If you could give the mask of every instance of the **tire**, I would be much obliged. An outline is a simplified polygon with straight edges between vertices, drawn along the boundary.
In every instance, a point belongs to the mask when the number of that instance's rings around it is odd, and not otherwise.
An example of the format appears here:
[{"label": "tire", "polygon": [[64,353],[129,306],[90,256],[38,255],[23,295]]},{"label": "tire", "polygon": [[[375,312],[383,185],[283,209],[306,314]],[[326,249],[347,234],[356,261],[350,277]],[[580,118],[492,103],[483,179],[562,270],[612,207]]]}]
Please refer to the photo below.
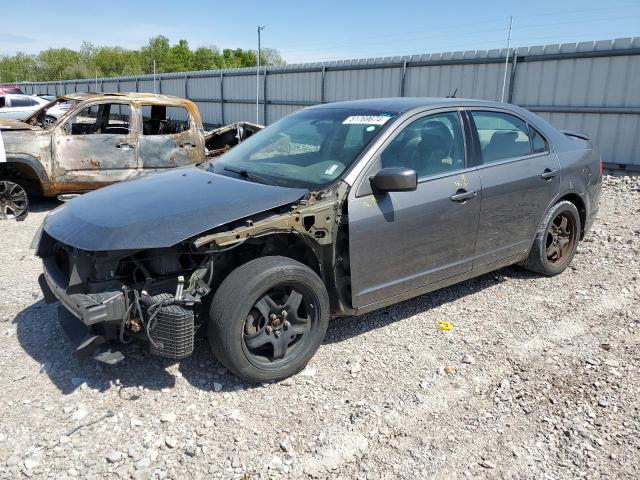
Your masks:
[{"label": "tire", "polygon": [[[577,209],[571,201],[561,201],[550,208],[539,225],[533,245],[529,254],[522,264],[525,269],[548,276],[554,276],[563,272],[570,264],[575,254],[579,240],[579,233],[581,228],[580,217]],[[560,228],[565,218],[567,223],[565,229]],[[571,236],[567,237],[560,232],[565,230]],[[569,240],[567,244],[563,244],[565,240]]]},{"label": "tire", "polygon": [[250,382],[265,382],[281,380],[297,373],[303,369],[319,347],[325,335],[329,319],[329,298],[323,282],[313,270],[293,259],[277,256],[269,256],[253,260],[239,267],[228,275],[216,292],[211,304],[208,328],[208,339],[214,354],[232,373]]},{"label": "tire", "polygon": [[6,180],[0,179],[0,220],[7,219],[14,219],[17,221],[23,221],[28,215],[29,201],[27,190],[23,184],[16,180]]}]

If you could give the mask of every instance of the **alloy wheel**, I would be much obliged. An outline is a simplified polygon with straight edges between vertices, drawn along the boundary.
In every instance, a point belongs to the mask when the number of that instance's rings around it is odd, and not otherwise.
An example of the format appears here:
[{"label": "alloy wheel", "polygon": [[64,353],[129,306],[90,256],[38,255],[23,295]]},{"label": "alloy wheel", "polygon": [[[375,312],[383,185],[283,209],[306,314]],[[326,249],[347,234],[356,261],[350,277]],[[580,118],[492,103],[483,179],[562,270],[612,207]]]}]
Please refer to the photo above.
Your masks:
[{"label": "alloy wheel", "polygon": [[28,199],[27,194],[23,187],[16,183],[9,181],[0,181],[0,219],[18,219],[26,213],[28,206]]},{"label": "alloy wheel", "polygon": [[257,366],[269,367],[279,363],[294,361],[296,357],[304,353],[305,348],[312,340],[312,333],[318,323],[318,311],[319,307],[317,297],[311,290],[299,285],[290,285],[282,284],[272,288],[263,295],[255,302],[246,319],[243,328],[243,336],[245,353],[250,362]]},{"label": "alloy wheel", "polygon": [[576,239],[576,230],[574,216],[569,212],[564,211],[559,213],[548,226],[546,234],[546,256],[549,263],[555,266],[559,266],[568,261],[574,248]]}]

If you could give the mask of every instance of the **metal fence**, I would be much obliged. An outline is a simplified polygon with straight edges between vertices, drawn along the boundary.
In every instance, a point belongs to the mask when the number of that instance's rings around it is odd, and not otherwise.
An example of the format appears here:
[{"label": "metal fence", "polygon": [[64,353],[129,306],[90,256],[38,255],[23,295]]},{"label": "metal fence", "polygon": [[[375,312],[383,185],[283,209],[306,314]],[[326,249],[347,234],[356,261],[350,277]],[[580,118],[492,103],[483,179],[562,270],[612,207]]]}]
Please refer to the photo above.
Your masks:
[{"label": "metal fence", "polygon": [[[518,48],[511,51],[507,68],[504,100],[535,111],[559,128],[587,132],[598,145],[606,164],[612,168],[640,169],[640,37],[610,40]],[[261,71],[259,121],[268,124],[304,106],[349,99],[404,96],[447,96],[457,90],[456,96],[500,101],[502,95],[506,49],[485,50],[339,61],[266,68]],[[214,125],[256,119],[256,68],[239,69],[161,74],[154,81],[152,76],[106,78],[22,84],[27,93],[46,93],[59,95],[63,93],[93,91],[114,92],[123,91],[157,92],[189,98],[197,103],[205,124]]]}]

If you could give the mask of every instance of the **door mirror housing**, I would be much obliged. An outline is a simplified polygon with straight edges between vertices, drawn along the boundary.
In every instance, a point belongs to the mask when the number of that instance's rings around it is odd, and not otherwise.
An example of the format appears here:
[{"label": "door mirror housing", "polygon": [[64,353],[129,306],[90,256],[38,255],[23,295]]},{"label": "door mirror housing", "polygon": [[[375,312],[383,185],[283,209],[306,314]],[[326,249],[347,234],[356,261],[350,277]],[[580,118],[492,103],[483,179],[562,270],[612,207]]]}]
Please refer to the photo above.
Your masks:
[{"label": "door mirror housing", "polygon": [[388,167],[380,170],[374,175],[369,178],[374,193],[392,192],[413,191],[417,189],[417,174],[415,170],[403,167]]}]

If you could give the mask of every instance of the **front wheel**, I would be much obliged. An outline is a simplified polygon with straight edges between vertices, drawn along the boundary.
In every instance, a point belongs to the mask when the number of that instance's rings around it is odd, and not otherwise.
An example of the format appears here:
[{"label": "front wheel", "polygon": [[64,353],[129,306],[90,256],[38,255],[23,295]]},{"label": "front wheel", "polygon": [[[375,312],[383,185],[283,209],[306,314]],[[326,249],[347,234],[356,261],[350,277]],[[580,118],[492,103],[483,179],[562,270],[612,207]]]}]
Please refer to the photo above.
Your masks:
[{"label": "front wheel", "polygon": [[4,180],[0,180],[0,219],[15,219],[19,221],[23,220],[27,217],[29,204],[27,192],[24,187],[15,181]]},{"label": "front wheel", "polygon": [[302,370],[321,344],[327,329],[329,317],[329,301],[326,289],[322,281],[314,271],[297,261],[285,257],[271,256],[253,260],[237,268],[225,279],[216,292],[212,301],[208,329],[209,342],[215,355],[234,374],[251,382],[275,381],[288,377]]},{"label": "front wheel", "polygon": [[539,226],[531,251],[522,265],[526,269],[549,276],[553,276],[563,272],[569,265],[575,254],[577,248],[581,226],[579,213],[574,204],[568,201],[561,201],[553,206],[547,213]]}]

